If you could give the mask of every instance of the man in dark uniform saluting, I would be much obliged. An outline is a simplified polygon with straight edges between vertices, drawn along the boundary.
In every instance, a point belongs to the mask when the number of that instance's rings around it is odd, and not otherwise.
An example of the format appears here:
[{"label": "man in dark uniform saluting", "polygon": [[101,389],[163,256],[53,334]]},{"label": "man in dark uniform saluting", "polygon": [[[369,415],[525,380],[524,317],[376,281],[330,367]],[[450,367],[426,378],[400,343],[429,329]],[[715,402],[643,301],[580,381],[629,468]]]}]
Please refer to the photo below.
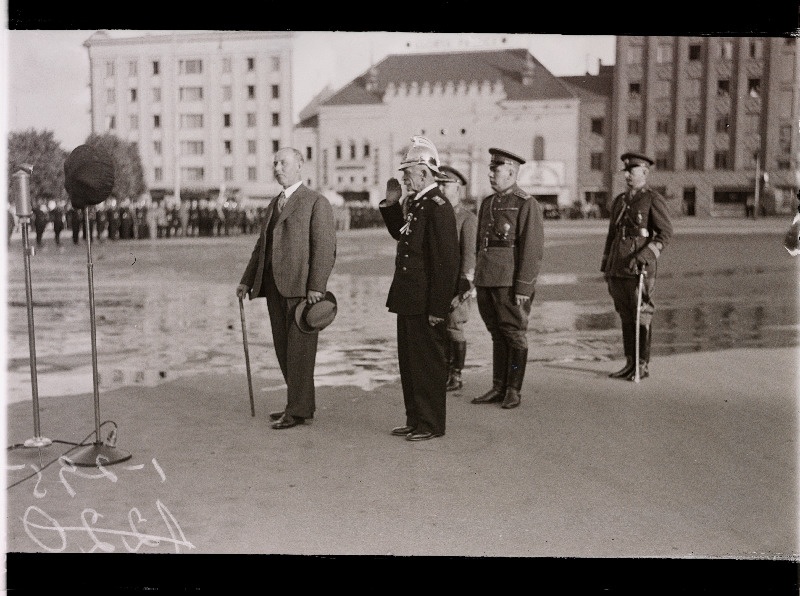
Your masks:
[{"label": "man in dark uniform saluting", "polygon": [[380,211],[390,234],[397,241],[396,266],[386,305],[390,312],[397,313],[397,337],[399,366],[406,417],[406,423],[391,430],[391,434],[412,441],[426,440],[445,435],[446,409],[446,386],[448,374],[448,339],[445,319],[457,290],[459,254],[455,214],[452,206],[442,195],[438,187],[439,159],[435,146],[425,137],[412,137],[413,144],[401,164],[403,182],[410,194],[401,205],[402,191],[399,182],[393,177],[387,183],[386,199],[380,202]]},{"label": "man in dark uniform saluting", "polygon": [[605,275],[609,291],[621,320],[624,350],[626,362],[624,367],[608,376],[634,381],[636,374],[636,359],[635,354],[638,281],[638,270],[643,269],[645,273],[640,316],[639,341],[639,378],[644,380],[649,374],[648,368],[652,335],[651,323],[654,310],[652,298],[655,283],[658,258],[672,236],[672,226],[665,199],[647,185],[647,177],[654,160],[640,153],[626,153],[621,156],[628,190],[615,197],[610,210],[610,222],[602,259],[601,270]]},{"label": "man in dark uniform saluting", "polygon": [[502,402],[502,408],[509,409],[519,406],[521,389],[525,373],[528,352],[527,335],[528,321],[544,248],[543,215],[538,201],[516,185],[520,165],[526,161],[509,151],[490,148],[491,157],[489,178],[494,194],[484,199],[479,208],[475,281],[479,312],[492,338],[493,368],[493,384],[491,390],[470,402],[477,404]]}]

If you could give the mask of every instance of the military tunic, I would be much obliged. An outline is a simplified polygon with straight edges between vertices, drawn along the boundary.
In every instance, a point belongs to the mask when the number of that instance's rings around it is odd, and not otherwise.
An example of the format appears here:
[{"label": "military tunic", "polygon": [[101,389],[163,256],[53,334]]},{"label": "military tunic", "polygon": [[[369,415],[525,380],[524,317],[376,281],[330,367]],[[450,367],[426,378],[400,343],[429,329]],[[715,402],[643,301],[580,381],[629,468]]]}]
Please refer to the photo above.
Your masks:
[{"label": "military tunic", "polygon": [[639,190],[631,192],[627,191],[615,197],[610,210],[610,221],[601,266],[622,325],[624,350],[627,357],[633,357],[635,352],[636,312],[638,286],[637,255],[647,259],[645,272],[640,322],[643,327],[643,343],[640,347],[640,359],[648,362],[651,341],[650,324],[655,307],[652,299],[657,272],[657,261],[663,249],[669,242],[672,235],[672,226],[665,199],[660,194],[646,186]]},{"label": "military tunic", "polygon": [[[475,286],[477,287],[479,311],[494,342],[505,342],[511,347],[527,350],[527,339],[526,334],[530,310],[544,249],[543,217],[542,210],[537,200],[514,184],[508,191],[491,195],[482,202],[479,210],[476,252]],[[516,305],[515,294],[525,295],[531,298],[520,306]]]},{"label": "military tunic", "polygon": [[446,420],[446,385],[448,373],[448,346],[445,322],[432,326],[428,323],[428,315],[444,319],[448,312],[452,298],[456,295],[459,261],[458,239],[455,214],[452,206],[433,185],[407,200],[405,208],[399,203],[388,206],[381,204],[380,211],[390,235],[398,241],[394,275],[386,304],[390,312],[397,313],[397,335],[399,366],[406,414],[406,425],[415,428],[417,432],[444,433]]}]

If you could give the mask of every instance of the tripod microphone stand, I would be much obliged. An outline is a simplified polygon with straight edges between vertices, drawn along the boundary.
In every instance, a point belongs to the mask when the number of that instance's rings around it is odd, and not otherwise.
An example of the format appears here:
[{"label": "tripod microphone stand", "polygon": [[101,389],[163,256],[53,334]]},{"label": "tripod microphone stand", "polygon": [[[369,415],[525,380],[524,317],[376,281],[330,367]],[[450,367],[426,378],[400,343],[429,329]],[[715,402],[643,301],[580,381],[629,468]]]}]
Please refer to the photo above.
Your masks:
[{"label": "tripod microphone stand", "polygon": [[24,165],[13,175],[16,192],[16,212],[21,224],[23,247],[26,295],[28,331],[33,411],[34,436],[24,441],[23,446],[27,448],[37,448],[46,447],[52,444],[52,440],[41,435],[40,425],[36,355],[30,259],[34,249],[30,246],[29,233],[30,218],[32,213],[29,190],[29,179],[32,172],[32,166]]}]

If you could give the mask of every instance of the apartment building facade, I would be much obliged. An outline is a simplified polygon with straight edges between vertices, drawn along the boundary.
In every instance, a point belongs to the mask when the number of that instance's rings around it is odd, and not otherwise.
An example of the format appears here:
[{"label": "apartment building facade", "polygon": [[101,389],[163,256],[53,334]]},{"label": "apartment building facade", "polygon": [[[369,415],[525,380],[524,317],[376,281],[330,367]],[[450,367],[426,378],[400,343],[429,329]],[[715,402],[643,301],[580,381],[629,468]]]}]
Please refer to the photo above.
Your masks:
[{"label": "apartment building facade", "polygon": [[[649,182],[665,195],[673,213],[702,217],[721,216],[744,216],[747,199],[756,202],[759,213],[791,213],[795,208],[795,194],[800,184],[800,46],[794,38],[728,37],[618,36],[617,41],[612,104],[612,153],[617,156],[626,151],[641,151],[651,156],[657,161]],[[612,195],[624,190],[624,180],[618,176],[612,178]]]},{"label": "apartment building facade", "polygon": [[228,196],[244,199],[266,199],[281,191],[271,168],[272,157],[277,148],[291,144],[294,129],[292,103],[292,32],[230,31],[149,35],[142,37],[112,38],[104,31],[97,31],[84,44],[89,53],[92,133],[111,133],[126,141],[136,143],[152,198],[158,200],[165,196],[186,198]]}]

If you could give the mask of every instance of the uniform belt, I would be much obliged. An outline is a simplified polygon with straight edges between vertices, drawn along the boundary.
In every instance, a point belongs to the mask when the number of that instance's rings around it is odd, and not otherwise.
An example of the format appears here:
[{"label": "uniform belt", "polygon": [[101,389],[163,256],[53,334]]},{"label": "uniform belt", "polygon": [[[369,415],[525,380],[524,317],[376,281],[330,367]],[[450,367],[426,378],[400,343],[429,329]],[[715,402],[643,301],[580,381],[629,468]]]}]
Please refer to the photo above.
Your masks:
[{"label": "uniform belt", "polygon": [[492,240],[484,239],[484,247],[515,247],[514,241],[508,240],[510,241],[506,241]]},{"label": "uniform belt", "polygon": [[636,236],[649,237],[651,232],[646,228],[633,228],[622,226],[619,227],[626,236]]}]

